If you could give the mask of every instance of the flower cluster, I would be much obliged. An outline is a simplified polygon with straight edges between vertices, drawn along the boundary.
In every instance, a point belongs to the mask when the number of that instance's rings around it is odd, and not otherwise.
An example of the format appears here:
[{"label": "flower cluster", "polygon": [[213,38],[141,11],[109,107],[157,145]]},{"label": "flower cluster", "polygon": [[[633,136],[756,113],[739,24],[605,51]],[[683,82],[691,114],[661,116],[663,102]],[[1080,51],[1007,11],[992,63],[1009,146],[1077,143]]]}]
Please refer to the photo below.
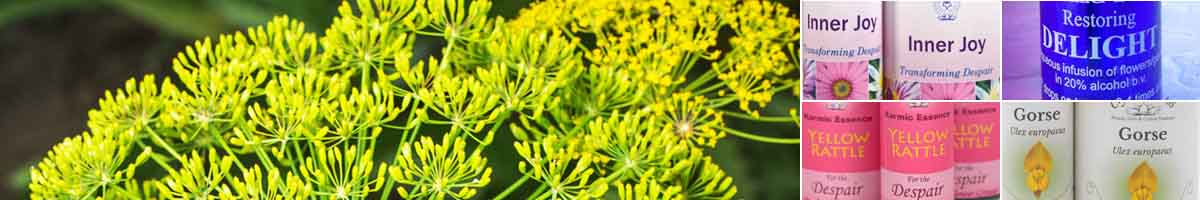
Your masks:
[{"label": "flower cluster", "polygon": [[[661,0],[639,1],[603,0],[552,0],[535,3],[512,19],[489,16],[491,2],[454,0],[363,0],[343,3],[331,25],[322,35],[307,32],[302,22],[283,16],[244,31],[202,39],[178,54],[172,63],[179,80],[159,80],[152,76],[129,80],[125,87],[106,94],[89,114],[88,131],[57,144],[32,171],[32,199],[96,198],[125,199],[389,199],[467,199],[485,197],[503,198],[521,195],[537,199],[584,199],[616,196],[625,199],[729,199],[738,194],[734,182],[708,154],[728,134],[762,142],[796,144],[800,140],[764,137],[726,127],[726,115],[738,120],[791,123],[798,120],[793,116],[760,116],[759,111],[781,92],[798,87],[794,47],[798,23],[784,6],[758,0]],[[494,137],[513,137],[518,161],[489,159]],[[511,184],[492,184],[492,166],[501,161],[517,166],[520,178]],[[440,44],[433,53],[414,50],[420,37]]]}]

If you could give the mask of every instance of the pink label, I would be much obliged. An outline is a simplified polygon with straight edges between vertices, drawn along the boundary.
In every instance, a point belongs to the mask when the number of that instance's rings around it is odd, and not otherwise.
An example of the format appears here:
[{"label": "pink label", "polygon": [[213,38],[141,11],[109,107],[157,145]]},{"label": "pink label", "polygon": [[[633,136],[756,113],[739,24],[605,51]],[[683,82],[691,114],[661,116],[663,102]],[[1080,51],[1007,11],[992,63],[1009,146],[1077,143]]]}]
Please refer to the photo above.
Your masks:
[{"label": "pink label", "polygon": [[803,173],[803,192],[804,200],[868,200],[879,199],[880,191],[880,175],[878,170],[867,171],[863,172],[845,173],[824,172],[806,169]]},{"label": "pink label", "polygon": [[886,169],[882,170],[881,181],[883,190],[881,199],[886,200],[954,200],[954,186],[953,188],[954,173],[953,169],[948,168],[944,170],[928,173],[907,173],[891,171]]},{"label": "pink label", "polygon": [[879,159],[878,104],[863,102],[848,103],[836,102],[804,102],[803,107],[803,137],[802,141],[803,153],[803,168],[808,169],[829,172],[851,172],[874,171],[879,169]]},{"label": "pink label", "polygon": [[966,163],[960,162],[956,164],[955,168],[956,198],[977,198],[999,196],[1000,177],[999,176],[1000,160],[990,160],[992,161]]},{"label": "pink label", "polygon": [[956,198],[975,198],[997,196],[999,192],[999,164],[1000,150],[999,141],[1000,137],[999,124],[999,103],[959,103],[956,108],[956,123],[957,129],[955,137],[956,183],[957,187]]},{"label": "pink label", "polygon": [[1000,26],[1001,22],[1002,10],[1000,1],[950,1],[894,2],[888,1],[884,6],[885,34],[884,39],[886,76],[893,80],[940,83],[960,83],[999,79],[1001,63],[1002,30]]},{"label": "pink label", "polygon": [[831,2],[815,2],[805,1],[803,7],[802,17],[804,41],[802,42],[805,98],[827,100],[856,100],[881,99],[883,85],[881,59],[883,53],[882,36],[882,2]]},{"label": "pink label", "polygon": [[999,103],[990,103],[959,103],[956,110],[956,122],[957,130],[955,133],[955,160],[958,162],[980,162],[996,160],[1000,157],[1000,150],[999,141],[1000,137],[999,122]]},{"label": "pink label", "polygon": [[884,8],[884,79],[885,88],[883,98],[898,100],[960,100],[997,99],[1002,57],[1001,18],[1001,1],[886,1]]},{"label": "pink label", "polygon": [[877,1],[849,2],[809,2],[804,3],[803,29],[804,37],[804,56],[806,60],[831,61],[863,61],[881,58],[882,52],[882,3]]},{"label": "pink label", "polygon": [[882,162],[883,168],[899,172],[916,174],[937,172],[945,170],[951,170],[954,163],[954,113],[955,103],[884,103],[879,107],[882,113],[881,126]]}]

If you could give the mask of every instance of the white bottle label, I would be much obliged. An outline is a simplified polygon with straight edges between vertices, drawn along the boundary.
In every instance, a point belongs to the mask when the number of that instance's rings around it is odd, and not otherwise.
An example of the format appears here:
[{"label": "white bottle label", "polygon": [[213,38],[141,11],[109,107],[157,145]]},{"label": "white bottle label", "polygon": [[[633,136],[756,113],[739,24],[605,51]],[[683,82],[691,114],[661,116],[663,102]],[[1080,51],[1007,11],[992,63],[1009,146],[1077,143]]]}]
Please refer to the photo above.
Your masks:
[{"label": "white bottle label", "polygon": [[1197,199],[1197,133],[1198,127],[1197,107],[1195,103],[1149,102],[1087,102],[1076,104],[1077,119],[1076,156],[1078,163],[1076,170],[1076,196],[1080,199],[1115,200],[1122,199]]},{"label": "white bottle label", "polygon": [[1005,179],[1002,188],[1005,199],[1030,200],[1038,199],[1045,200],[1072,200],[1074,183],[1074,149],[1073,145],[1074,135],[1074,109],[1071,102],[1032,102],[1030,103],[1004,103],[1002,111],[1002,146],[1004,165],[1002,170]]}]

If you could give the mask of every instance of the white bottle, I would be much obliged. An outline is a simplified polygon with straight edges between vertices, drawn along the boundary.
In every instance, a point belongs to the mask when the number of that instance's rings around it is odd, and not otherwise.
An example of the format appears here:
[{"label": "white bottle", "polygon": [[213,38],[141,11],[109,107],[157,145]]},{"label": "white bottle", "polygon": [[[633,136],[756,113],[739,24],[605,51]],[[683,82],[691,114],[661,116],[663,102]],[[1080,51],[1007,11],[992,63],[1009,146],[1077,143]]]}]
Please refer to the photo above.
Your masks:
[{"label": "white bottle", "polygon": [[1197,199],[1197,135],[1199,124],[1196,103],[1156,102],[1086,102],[1076,104],[1077,119],[1075,126],[1079,134],[1076,134],[1076,196],[1080,199],[1114,200],[1121,199]]},{"label": "white bottle", "polygon": [[1023,103],[1003,103],[1001,116],[1003,126],[1001,130],[1003,158],[1002,172],[1004,177],[1002,192],[1006,199],[1025,200],[1072,200],[1074,183],[1074,111],[1073,104],[1069,102],[1027,102]]}]

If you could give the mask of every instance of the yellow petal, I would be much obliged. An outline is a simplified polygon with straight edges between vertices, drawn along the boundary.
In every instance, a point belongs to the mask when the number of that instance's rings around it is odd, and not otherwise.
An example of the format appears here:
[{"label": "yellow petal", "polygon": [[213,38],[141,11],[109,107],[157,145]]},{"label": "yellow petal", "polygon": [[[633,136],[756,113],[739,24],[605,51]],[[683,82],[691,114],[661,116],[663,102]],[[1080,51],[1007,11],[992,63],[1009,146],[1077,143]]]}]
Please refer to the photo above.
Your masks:
[{"label": "yellow petal", "polygon": [[1026,186],[1034,193],[1035,197],[1040,198],[1041,193],[1046,190],[1049,184],[1049,175],[1053,169],[1052,157],[1041,141],[1038,141],[1029,151],[1026,156],[1024,163],[1024,171],[1026,174]]},{"label": "yellow petal", "polygon": [[1024,168],[1026,172],[1039,168],[1043,169],[1046,171],[1050,171],[1053,169],[1052,156],[1040,140],[1031,147],[1026,156],[1024,162]]},{"label": "yellow petal", "polygon": [[1131,194],[1131,199],[1138,200],[1153,200],[1153,194],[1151,194],[1157,190],[1157,177],[1153,168],[1149,165],[1147,161],[1144,161],[1136,167],[1131,175],[1130,175],[1128,183],[1128,189]]}]

